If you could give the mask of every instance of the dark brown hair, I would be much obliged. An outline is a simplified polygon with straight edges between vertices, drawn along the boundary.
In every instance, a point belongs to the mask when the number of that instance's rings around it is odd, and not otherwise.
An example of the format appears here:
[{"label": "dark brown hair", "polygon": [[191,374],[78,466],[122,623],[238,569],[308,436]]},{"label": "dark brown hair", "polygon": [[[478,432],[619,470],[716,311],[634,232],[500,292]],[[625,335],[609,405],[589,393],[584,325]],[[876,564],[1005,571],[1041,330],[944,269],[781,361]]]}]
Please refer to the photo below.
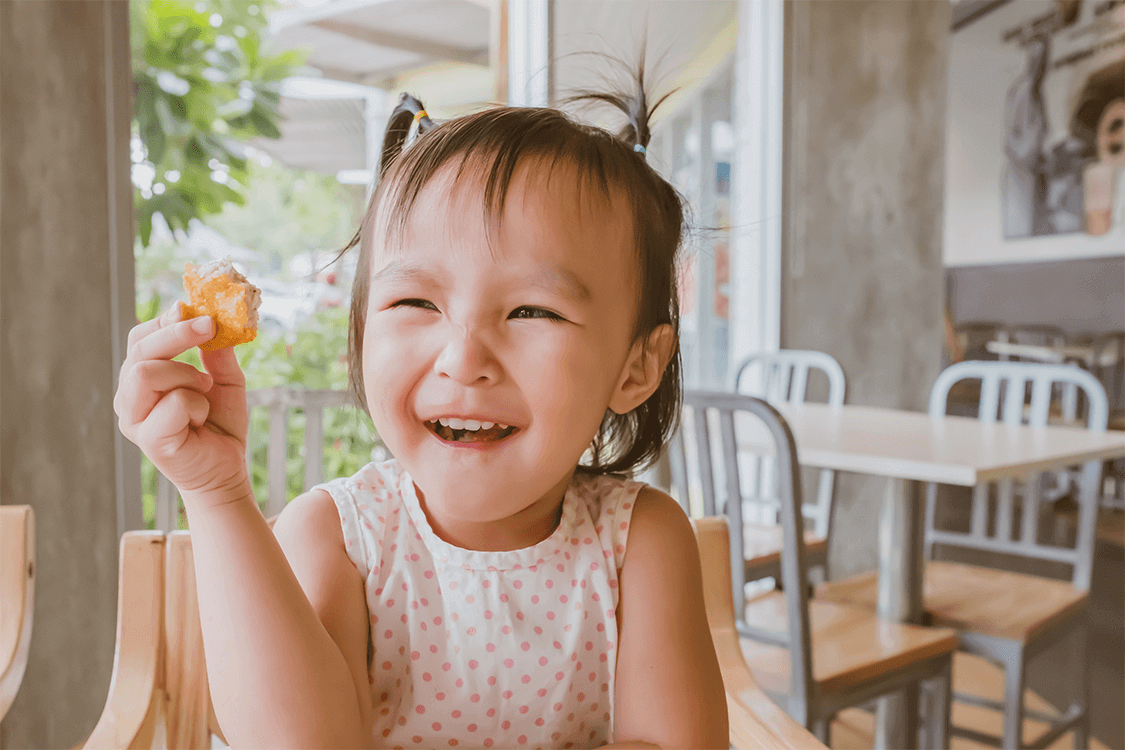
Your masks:
[{"label": "dark brown hair", "polygon": [[[362,408],[368,409],[362,379],[362,350],[374,249],[378,241],[388,242],[404,228],[418,195],[443,166],[458,162],[458,179],[468,171],[484,185],[483,207],[490,219],[501,217],[506,195],[517,168],[532,160],[548,174],[560,165],[578,174],[579,189],[596,188],[605,198],[624,197],[632,217],[639,275],[637,309],[631,341],[645,340],[659,324],[669,324],[673,331],[674,348],[657,390],[644,403],[623,416],[608,410],[591,446],[592,463],[578,467],[594,474],[633,473],[655,462],[677,426],[681,407],[682,369],[679,347],[678,258],[685,230],[684,203],[677,191],[646,163],[643,149],[649,141],[649,117],[663,99],[649,109],[641,75],[633,93],[582,92],[566,101],[599,100],[622,109],[629,121],[618,135],[578,122],[555,108],[496,107],[436,124],[427,117],[420,101],[404,94],[391,116],[384,141],[378,183],[360,228],[345,250],[361,245],[351,303],[348,358],[350,387]],[[392,217],[384,237],[374,238],[375,216],[382,209]]]}]

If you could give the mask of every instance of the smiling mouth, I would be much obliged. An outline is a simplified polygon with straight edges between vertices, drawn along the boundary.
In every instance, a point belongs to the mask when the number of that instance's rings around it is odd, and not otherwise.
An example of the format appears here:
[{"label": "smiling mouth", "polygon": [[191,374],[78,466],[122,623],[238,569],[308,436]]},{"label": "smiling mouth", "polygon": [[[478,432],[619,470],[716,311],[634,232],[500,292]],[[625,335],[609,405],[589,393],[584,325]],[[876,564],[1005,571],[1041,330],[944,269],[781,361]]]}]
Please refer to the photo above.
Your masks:
[{"label": "smiling mouth", "polygon": [[450,442],[473,443],[495,442],[511,436],[519,428],[497,424],[483,423],[478,429],[456,428],[443,424],[438,420],[424,422],[428,429],[442,439]]}]

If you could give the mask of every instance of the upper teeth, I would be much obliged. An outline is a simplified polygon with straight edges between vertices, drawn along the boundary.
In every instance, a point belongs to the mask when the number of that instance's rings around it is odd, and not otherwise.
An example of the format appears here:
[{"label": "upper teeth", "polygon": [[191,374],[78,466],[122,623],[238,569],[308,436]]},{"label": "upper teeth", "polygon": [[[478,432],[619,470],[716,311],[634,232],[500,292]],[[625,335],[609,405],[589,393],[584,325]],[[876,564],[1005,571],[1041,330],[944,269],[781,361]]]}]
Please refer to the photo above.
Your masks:
[{"label": "upper teeth", "polygon": [[482,429],[490,429],[495,426],[499,426],[502,429],[507,429],[508,425],[499,424],[491,422],[479,422],[475,420],[465,420],[454,418],[438,418],[437,422],[452,429],[476,431]]}]

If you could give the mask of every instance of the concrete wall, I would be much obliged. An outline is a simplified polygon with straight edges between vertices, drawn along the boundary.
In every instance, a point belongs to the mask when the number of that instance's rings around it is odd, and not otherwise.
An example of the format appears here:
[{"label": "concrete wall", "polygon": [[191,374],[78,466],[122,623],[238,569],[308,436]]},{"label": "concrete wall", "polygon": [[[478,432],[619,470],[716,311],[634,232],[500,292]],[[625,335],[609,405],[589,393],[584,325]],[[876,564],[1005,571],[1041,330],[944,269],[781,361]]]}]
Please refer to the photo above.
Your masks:
[{"label": "concrete wall", "polygon": [[118,510],[125,497],[119,487],[140,488],[137,456],[122,450],[112,408],[116,371],[125,334],[122,322],[133,318],[132,235],[132,189],[129,182],[130,66],[127,2],[4,1],[0,3],[0,244],[2,255],[0,282],[0,417],[0,498],[4,504],[30,504],[35,515],[37,561],[33,627],[28,664],[20,691],[0,727],[0,748],[67,748],[85,739],[96,723],[107,694],[113,658],[116,614],[118,538],[126,517]]},{"label": "concrete wall", "polygon": [[[827,351],[839,361],[847,377],[847,403],[923,410],[941,363],[943,283],[942,221],[947,51],[950,8],[943,0],[795,0],[786,4],[787,81],[781,347]],[[843,474],[840,478],[831,551],[832,577],[872,568],[876,565],[876,519],[885,479]]]}]

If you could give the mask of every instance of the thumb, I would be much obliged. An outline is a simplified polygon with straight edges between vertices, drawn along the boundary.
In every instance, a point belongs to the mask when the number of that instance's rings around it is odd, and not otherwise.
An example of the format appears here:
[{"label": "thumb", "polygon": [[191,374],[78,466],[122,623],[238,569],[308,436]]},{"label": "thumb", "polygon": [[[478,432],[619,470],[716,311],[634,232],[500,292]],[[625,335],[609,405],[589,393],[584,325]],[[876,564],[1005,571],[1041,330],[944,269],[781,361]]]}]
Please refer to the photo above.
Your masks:
[{"label": "thumb", "polygon": [[207,372],[211,374],[216,385],[245,386],[245,377],[232,347],[225,347],[220,349],[210,351],[201,349],[200,354],[203,365]]}]

